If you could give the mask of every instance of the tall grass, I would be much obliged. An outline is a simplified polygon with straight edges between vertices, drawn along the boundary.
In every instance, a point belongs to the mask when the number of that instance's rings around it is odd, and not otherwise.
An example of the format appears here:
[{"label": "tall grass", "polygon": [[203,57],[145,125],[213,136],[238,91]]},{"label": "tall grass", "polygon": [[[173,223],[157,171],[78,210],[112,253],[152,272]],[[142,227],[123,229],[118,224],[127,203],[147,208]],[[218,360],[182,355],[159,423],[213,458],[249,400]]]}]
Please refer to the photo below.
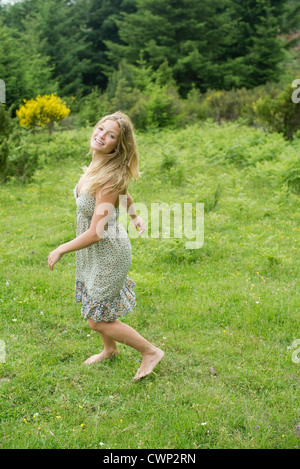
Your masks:
[{"label": "tall grass", "polygon": [[87,368],[82,362],[101,348],[101,341],[80,316],[80,304],[74,303],[75,253],[68,254],[50,271],[47,265],[48,253],[58,245],[75,237],[75,204],[73,189],[87,160],[83,142],[88,140],[90,129],[63,132],[64,137],[74,148],[73,154],[61,144],[62,134],[47,138],[40,135],[33,136],[32,145],[38,145],[42,165],[28,186],[18,185],[15,181],[0,187],[1,239],[0,301],[1,315],[0,339],[6,342],[6,361],[0,365],[1,448],[185,448],[299,448],[299,364],[292,361],[293,341],[300,338],[297,281],[299,273],[299,195],[290,188],[285,176],[298,159],[300,141],[286,142],[280,135],[267,133],[236,124],[216,124],[208,122],[177,131],[166,130],[138,134],[138,143],[142,178],[129,189],[136,203],[143,202],[150,208],[153,202],[205,203],[204,244],[200,250],[186,250],[185,239],[132,237],[133,258],[129,274],[136,282],[137,307],[123,320],[165,351],[165,357],[150,376],[137,383],[132,379],[140,363],[139,352],[120,344],[121,356]]}]

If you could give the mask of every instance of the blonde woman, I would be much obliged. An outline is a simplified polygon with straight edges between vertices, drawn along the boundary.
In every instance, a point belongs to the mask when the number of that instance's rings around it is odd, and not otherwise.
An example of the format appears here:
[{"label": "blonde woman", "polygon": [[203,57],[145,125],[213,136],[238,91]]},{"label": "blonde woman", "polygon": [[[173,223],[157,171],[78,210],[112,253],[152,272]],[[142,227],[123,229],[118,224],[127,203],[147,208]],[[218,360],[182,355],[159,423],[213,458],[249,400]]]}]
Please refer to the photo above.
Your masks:
[{"label": "blonde woman", "polygon": [[58,247],[48,255],[48,265],[50,269],[68,252],[76,251],[75,302],[82,302],[81,315],[87,319],[91,328],[100,334],[104,347],[102,352],[88,358],[84,363],[88,365],[112,358],[119,354],[117,342],[123,343],[139,351],[142,355],[142,363],[133,379],[138,380],[150,374],[156,365],[164,357],[164,352],[146,340],[135,330],[117,319],[131,311],[136,304],[134,289],[137,284],[127,275],[131,264],[132,247],[127,233],[118,220],[120,195],[127,196],[126,208],[136,228],[139,228],[139,234],[143,233],[145,229],[143,221],[135,212],[132,198],[128,192],[128,188],[131,178],[137,180],[140,175],[134,130],[129,117],[120,111],[101,119],[93,129],[90,144],[92,160],[89,166],[83,168],[84,172],[74,190],[77,205],[76,238]]}]

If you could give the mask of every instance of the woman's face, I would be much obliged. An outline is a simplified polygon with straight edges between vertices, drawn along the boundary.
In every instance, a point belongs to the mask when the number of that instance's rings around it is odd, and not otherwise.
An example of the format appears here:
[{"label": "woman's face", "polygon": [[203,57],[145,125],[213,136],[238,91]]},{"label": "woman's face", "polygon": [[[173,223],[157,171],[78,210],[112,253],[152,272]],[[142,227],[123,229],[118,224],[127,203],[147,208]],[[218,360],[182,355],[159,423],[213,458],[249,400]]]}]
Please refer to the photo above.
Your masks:
[{"label": "woman's face", "polygon": [[119,124],[115,121],[111,120],[107,120],[98,124],[92,135],[90,144],[91,148],[97,152],[101,153],[106,154],[112,153],[115,149],[117,145],[120,131]]}]

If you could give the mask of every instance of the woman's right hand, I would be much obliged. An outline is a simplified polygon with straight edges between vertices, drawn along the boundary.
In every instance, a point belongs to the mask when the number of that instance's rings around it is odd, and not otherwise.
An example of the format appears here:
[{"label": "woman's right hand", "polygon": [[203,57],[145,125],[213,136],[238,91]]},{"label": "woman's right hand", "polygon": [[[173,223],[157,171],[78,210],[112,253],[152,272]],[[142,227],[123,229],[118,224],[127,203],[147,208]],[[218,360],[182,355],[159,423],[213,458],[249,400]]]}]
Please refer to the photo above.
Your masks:
[{"label": "woman's right hand", "polygon": [[63,255],[63,254],[58,247],[54,251],[50,252],[49,256],[48,257],[48,265],[51,271],[52,269],[53,271],[53,266],[60,260]]},{"label": "woman's right hand", "polygon": [[137,230],[138,227],[140,227],[139,234],[140,236],[145,230],[145,225],[141,217],[137,216],[131,220]]}]

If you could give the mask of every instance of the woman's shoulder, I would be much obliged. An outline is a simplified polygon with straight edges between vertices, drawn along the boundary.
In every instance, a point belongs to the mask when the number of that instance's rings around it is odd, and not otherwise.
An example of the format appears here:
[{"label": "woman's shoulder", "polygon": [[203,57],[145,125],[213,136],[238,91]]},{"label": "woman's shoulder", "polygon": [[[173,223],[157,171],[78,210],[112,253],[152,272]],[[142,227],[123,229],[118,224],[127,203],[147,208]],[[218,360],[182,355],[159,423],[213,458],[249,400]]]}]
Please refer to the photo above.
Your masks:
[{"label": "woman's shoulder", "polygon": [[111,184],[105,184],[105,185],[98,188],[93,195],[94,195],[95,200],[100,200],[98,199],[104,198],[113,203],[115,208],[119,208],[119,196],[122,195],[128,195],[128,189],[118,190],[120,189],[112,189],[110,185]]}]

